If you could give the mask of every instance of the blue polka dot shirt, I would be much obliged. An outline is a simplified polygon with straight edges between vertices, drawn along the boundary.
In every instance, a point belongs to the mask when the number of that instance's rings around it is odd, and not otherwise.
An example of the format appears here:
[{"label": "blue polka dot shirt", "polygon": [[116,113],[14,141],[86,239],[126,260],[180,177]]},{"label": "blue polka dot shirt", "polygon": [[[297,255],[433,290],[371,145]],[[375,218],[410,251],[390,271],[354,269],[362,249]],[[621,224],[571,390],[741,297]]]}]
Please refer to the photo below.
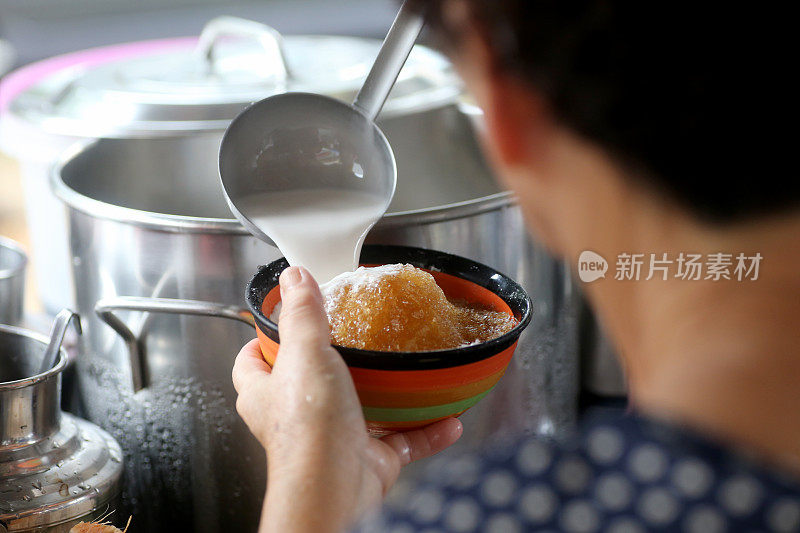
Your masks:
[{"label": "blue polka dot shirt", "polygon": [[530,531],[634,533],[653,531],[682,531],[693,533],[740,532],[800,532],[800,482],[786,473],[772,470],[755,460],[681,428],[640,417],[605,414],[587,421],[576,435],[566,443],[527,437],[508,439],[479,453],[445,454],[426,465],[425,479],[400,506],[386,506],[379,515],[364,520],[359,532],[416,533],[464,532],[511,533]]}]

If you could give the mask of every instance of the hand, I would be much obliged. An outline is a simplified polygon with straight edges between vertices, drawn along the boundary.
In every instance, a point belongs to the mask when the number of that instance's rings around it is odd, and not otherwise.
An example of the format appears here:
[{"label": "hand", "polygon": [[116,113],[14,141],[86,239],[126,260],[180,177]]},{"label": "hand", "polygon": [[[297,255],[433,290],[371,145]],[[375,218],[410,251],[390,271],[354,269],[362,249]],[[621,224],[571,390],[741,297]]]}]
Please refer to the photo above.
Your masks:
[{"label": "hand", "polygon": [[341,356],[330,344],[330,332],[319,289],[309,272],[302,268],[290,267],[280,277],[282,305],[279,322],[281,344],[273,370],[263,361],[257,339],[245,345],[237,357],[233,372],[234,385],[239,394],[237,409],[249,428],[266,449],[268,461],[268,487],[260,531],[307,531],[315,533],[346,530],[369,506],[377,505],[396,480],[402,466],[438,452],[454,443],[462,433],[461,423],[452,417],[419,430],[395,434],[379,439],[369,437],[351,376]]}]

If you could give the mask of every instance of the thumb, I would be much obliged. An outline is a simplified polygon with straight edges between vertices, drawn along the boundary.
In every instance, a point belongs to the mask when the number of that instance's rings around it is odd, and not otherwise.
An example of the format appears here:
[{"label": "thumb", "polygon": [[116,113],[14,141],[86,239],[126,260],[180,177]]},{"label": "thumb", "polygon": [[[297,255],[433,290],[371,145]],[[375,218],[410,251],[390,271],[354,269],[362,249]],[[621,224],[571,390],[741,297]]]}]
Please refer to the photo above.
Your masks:
[{"label": "thumb", "polygon": [[288,267],[280,276],[281,299],[282,305],[279,318],[280,353],[292,353],[291,358],[314,356],[330,347],[330,328],[326,314],[324,310],[322,296],[316,282],[308,271],[302,267]]}]

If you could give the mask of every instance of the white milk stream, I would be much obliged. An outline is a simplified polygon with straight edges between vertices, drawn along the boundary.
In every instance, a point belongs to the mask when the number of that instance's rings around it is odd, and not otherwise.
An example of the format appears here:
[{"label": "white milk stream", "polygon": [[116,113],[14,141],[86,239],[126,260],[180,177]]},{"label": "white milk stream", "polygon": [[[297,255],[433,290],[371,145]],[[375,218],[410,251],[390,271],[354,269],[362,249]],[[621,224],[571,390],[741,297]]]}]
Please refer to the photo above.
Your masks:
[{"label": "white milk stream", "polygon": [[387,207],[387,200],[377,195],[363,192],[337,189],[312,189],[257,194],[237,201],[241,209],[255,225],[271,238],[292,266],[305,266],[320,285],[326,283],[341,273],[356,270],[365,235],[384,213]]}]

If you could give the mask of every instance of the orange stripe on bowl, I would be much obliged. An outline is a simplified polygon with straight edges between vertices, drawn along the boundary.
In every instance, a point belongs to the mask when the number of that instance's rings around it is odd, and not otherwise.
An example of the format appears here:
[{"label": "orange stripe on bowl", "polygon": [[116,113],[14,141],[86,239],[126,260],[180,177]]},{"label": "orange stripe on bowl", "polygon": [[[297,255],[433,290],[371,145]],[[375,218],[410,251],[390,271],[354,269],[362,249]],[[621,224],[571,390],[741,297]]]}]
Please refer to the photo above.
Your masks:
[{"label": "orange stripe on bowl", "polygon": [[[470,364],[447,368],[424,370],[377,370],[350,367],[350,371],[358,390],[365,393],[392,392],[417,393],[465,386],[501,372],[507,367],[516,347],[516,342],[505,350],[489,358]],[[279,345],[263,333],[259,328],[255,329],[260,342],[264,358],[270,366],[274,365]]]},{"label": "orange stripe on bowl", "polygon": [[256,331],[263,358],[271,367],[274,366],[278,351],[279,345],[262,332],[260,328],[256,327]]},{"label": "orange stripe on bowl", "polygon": [[456,402],[476,395],[491,388],[498,382],[505,372],[505,367],[499,371],[485,378],[453,388],[433,389],[425,391],[389,391],[382,389],[358,388],[357,392],[362,405],[373,407],[395,407],[399,408],[420,407],[450,403]]}]

